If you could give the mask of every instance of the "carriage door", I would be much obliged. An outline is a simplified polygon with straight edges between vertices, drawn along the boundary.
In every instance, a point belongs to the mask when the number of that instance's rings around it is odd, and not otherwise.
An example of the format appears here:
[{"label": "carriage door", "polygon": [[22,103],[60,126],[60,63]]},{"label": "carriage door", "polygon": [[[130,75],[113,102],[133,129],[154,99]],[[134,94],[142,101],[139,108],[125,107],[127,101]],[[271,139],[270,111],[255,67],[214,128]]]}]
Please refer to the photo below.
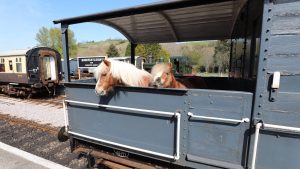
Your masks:
[{"label": "carriage door", "polygon": [[45,55],[47,56],[42,57],[42,62],[43,72],[44,80],[47,81],[53,81],[57,80],[57,77],[56,62],[54,57],[49,55]]},{"label": "carriage door", "polygon": [[44,83],[46,82],[53,81],[57,81],[58,79],[57,64],[56,57],[56,53],[52,51],[46,50],[42,50],[40,51],[39,52],[40,57],[41,71],[41,79]]},{"label": "carriage door", "polygon": [[249,138],[249,123],[251,116],[252,93],[245,92],[227,91],[201,90],[190,90],[188,104],[188,121],[185,145],[187,153],[187,161],[191,162],[197,168],[206,168],[203,166],[211,166],[223,168],[237,168],[241,169],[244,168],[247,154],[247,142]]}]

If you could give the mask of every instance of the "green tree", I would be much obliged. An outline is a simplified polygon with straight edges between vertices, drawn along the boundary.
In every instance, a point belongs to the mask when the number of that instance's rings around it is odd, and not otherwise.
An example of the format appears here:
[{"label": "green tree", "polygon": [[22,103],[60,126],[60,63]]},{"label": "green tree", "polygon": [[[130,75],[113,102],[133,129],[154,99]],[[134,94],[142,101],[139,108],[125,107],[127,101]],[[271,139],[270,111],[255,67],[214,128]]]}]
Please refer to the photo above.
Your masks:
[{"label": "green tree", "polygon": [[119,54],[117,49],[114,44],[110,44],[109,48],[107,49],[106,53],[108,57],[119,57]]},{"label": "green tree", "polygon": [[[159,43],[152,43],[150,44],[138,44],[135,50],[137,56],[143,56],[147,58],[151,55],[152,56],[154,60],[159,60],[161,57],[165,60],[163,61],[168,61],[170,57],[170,54],[164,49],[162,47]],[[130,52],[131,46],[131,44],[129,43],[126,49],[125,55],[128,56],[132,55],[131,54],[131,50]]]},{"label": "green tree", "polygon": [[43,46],[47,46],[50,47],[50,35],[49,30],[45,27],[41,27],[43,28],[40,28],[38,33],[36,35],[36,40],[38,41],[39,45]]},{"label": "green tree", "polygon": [[213,57],[214,59],[214,63],[218,68],[219,73],[223,72],[227,70],[228,70],[229,66],[229,62],[230,58],[229,53],[230,55],[230,41],[228,40],[218,40],[215,47],[215,52]]},{"label": "green tree", "polygon": [[[63,50],[62,47],[61,32],[59,28],[51,28],[49,29],[45,27],[41,27],[43,28],[40,28],[38,33],[36,35],[36,40],[38,43],[38,45],[43,46],[49,47],[55,49],[56,49],[61,55]],[[73,31],[69,29],[68,34],[69,53],[71,57],[75,57],[77,53],[77,43],[75,37],[75,35]]]}]

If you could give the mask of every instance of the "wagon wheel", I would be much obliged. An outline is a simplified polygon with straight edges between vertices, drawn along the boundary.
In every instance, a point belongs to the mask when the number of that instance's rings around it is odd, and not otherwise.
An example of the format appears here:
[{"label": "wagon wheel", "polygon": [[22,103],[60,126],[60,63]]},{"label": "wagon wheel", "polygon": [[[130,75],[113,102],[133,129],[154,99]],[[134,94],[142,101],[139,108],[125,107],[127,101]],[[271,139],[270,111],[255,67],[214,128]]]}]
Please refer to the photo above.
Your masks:
[{"label": "wagon wheel", "polygon": [[65,129],[65,125],[64,127],[61,127],[57,135],[57,137],[60,142],[64,142],[68,140],[69,138]]}]

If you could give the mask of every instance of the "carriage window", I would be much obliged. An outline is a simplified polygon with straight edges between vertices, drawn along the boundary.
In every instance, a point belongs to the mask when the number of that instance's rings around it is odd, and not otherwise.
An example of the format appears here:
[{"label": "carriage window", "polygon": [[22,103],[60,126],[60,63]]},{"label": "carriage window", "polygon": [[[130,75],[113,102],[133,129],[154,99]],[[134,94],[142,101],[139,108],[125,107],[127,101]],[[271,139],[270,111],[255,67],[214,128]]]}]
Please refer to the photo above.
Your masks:
[{"label": "carriage window", "polygon": [[5,65],[4,60],[5,59],[1,58],[0,63],[0,72],[5,72]]},{"label": "carriage window", "polygon": [[20,63],[16,63],[16,68],[17,72],[22,72],[22,64]]},{"label": "carriage window", "polygon": [[5,65],[4,64],[0,64],[0,72],[5,72]]},{"label": "carriage window", "polygon": [[18,72],[22,72],[22,63],[19,62],[21,62],[21,58],[16,58],[16,71]]},{"label": "carriage window", "polygon": [[13,67],[12,60],[9,60],[9,69],[12,70],[13,70]]}]

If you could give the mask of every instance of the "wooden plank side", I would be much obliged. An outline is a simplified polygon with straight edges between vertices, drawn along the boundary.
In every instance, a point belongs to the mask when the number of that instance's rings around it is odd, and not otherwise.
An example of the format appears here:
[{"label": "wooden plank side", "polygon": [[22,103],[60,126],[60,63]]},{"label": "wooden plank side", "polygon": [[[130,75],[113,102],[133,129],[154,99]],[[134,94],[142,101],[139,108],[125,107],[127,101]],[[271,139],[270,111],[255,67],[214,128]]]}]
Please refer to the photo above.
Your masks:
[{"label": "wooden plank side", "polygon": [[274,5],[272,20],[271,34],[274,35],[279,35],[296,34],[300,35],[300,2],[298,0],[297,2],[278,4]]},{"label": "wooden plank side", "polygon": [[269,72],[279,71],[283,74],[292,75],[296,74],[300,74],[300,42],[299,44],[300,38],[300,1],[292,1],[289,3],[275,3],[272,10],[271,25],[270,31],[271,35],[269,39],[270,42],[269,45],[267,68]]},{"label": "wooden plank side", "polygon": [[270,102],[268,98],[265,98],[263,111],[263,119],[265,123],[272,124],[290,126],[296,127],[300,127],[300,122],[299,124],[300,118],[300,103],[299,105],[300,97],[300,93],[283,92],[279,92],[277,95],[276,100],[275,102]]}]

